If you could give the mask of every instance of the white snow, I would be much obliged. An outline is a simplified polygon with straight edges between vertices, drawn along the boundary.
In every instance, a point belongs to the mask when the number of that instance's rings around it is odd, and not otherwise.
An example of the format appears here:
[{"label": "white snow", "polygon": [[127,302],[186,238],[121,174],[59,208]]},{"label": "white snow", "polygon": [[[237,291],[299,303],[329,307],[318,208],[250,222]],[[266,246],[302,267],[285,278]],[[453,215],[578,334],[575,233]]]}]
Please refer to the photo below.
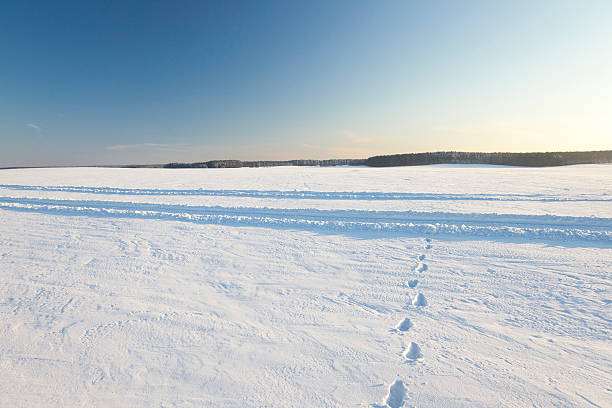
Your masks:
[{"label": "white snow", "polygon": [[468,407],[523,406],[612,407],[612,283],[612,165],[590,165],[535,169],[482,166],[432,166],[377,169],[368,168],[150,169],[29,169],[0,171],[0,406],[269,407]]}]

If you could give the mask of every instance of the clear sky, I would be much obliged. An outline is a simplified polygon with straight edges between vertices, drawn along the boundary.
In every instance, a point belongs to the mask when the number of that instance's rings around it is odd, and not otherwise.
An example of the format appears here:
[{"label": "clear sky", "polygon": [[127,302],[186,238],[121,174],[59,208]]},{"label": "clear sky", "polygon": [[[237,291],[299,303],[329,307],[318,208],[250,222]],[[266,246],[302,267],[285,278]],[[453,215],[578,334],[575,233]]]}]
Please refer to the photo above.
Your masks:
[{"label": "clear sky", "polygon": [[221,159],[359,158],[379,154],[445,150],[488,151],[612,150],[612,1],[355,1],[147,1],[3,2],[0,12],[0,166],[151,163]]}]

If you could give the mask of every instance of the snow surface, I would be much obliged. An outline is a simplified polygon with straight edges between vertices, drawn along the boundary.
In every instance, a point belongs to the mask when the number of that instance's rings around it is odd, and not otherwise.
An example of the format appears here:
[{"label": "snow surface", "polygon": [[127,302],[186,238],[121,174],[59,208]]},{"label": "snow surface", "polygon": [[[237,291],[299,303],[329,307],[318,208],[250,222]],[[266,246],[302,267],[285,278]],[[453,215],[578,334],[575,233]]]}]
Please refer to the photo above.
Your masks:
[{"label": "snow surface", "polygon": [[612,407],[612,165],[587,165],[556,168],[532,169],[491,166],[432,166],[376,169],[355,167],[319,168],[197,169],[32,169],[0,171],[0,406],[269,407],[522,407],[527,406]]}]

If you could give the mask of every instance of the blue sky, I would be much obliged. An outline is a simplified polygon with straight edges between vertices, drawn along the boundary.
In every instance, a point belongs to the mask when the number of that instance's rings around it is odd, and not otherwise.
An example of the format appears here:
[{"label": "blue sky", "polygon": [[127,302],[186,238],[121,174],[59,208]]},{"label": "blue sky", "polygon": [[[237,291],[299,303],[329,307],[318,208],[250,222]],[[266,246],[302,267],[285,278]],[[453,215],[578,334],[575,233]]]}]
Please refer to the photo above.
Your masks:
[{"label": "blue sky", "polygon": [[38,2],[16,1],[1,8],[0,31],[0,166],[155,163],[225,158],[268,159],[363,157],[378,154],[439,150],[522,151],[612,149],[612,3],[608,1],[414,2],[409,1],[147,2]]}]

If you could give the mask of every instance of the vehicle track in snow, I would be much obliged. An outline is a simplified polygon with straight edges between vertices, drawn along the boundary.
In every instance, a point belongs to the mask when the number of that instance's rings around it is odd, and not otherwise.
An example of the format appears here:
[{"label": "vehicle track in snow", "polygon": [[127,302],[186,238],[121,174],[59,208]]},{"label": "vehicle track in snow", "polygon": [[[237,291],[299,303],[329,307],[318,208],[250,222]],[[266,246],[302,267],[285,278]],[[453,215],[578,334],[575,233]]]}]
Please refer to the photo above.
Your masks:
[{"label": "vehicle track in snow", "polygon": [[0,184],[0,189],[19,191],[62,192],[109,195],[158,196],[196,196],[288,199],[344,200],[408,200],[479,201],[526,201],[549,202],[612,202],[612,197],[590,194],[576,194],[575,196],[548,194],[519,194],[497,193],[466,194],[460,193],[429,193],[395,192],[327,191],[295,190],[282,190],[214,189],[160,189],[78,186],[51,186]]},{"label": "vehicle track in snow", "polygon": [[[542,239],[560,241],[600,241],[605,244],[612,243],[612,218],[574,217],[546,215],[499,214],[399,211],[340,210],[296,209],[256,207],[191,206],[109,201],[0,197],[0,209],[72,216],[118,217],[175,220],[206,224],[323,230],[338,232],[356,232],[361,231],[391,233],[398,235],[442,234],[473,237]],[[423,269],[425,264],[421,262],[419,269]]]}]

